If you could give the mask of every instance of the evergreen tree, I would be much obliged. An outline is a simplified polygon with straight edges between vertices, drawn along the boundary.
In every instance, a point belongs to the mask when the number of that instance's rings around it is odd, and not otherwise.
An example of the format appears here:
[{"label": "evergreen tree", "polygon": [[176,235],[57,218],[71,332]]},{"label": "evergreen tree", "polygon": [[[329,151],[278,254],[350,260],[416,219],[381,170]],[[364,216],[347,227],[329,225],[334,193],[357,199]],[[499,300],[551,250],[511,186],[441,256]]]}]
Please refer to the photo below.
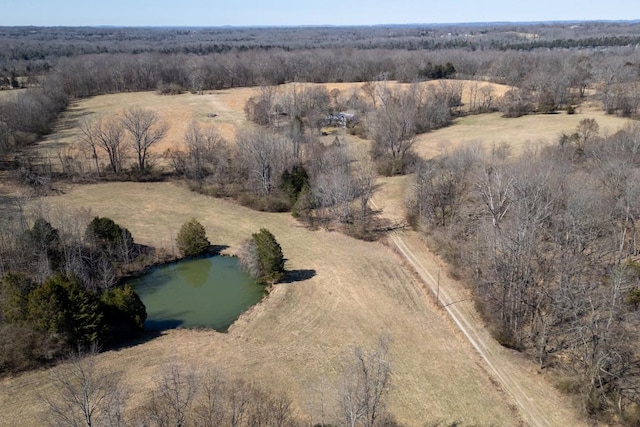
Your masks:
[{"label": "evergreen tree", "polygon": [[252,235],[252,239],[256,250],[259,275],[257,279],[262,282],[269,283],[277,282],[284,274],[284,259],[281,247],[272,233],[268,230],[263,228],[260,232]]},{"label": "evergreen tree", "polygon": [[133,336],[140,333],[144,330],[144,323],[147,316],[146,309],[144,305],[137,294],[129,284],[122,287],[116,287],[104,292],[100,299],[103,306],[104,315],[104,319],[108,329],[109,339],[115,340],[124,336]]},{"label": "evergreen tree", "polygon": [[35,219],[33,227],[25,232],[23,238],[23,242],[25,246],[24,250],[34,254],[36,258],[44,257],[47,261],[48,268],[52,271],[57,271],[61,262],[60,245],[60,239],[58,230],[52,227],[49,222],[42,218]]},{"label": "evergreen tree", "polygon": [[193,217],[191,220],[183,224],[177,236],[176,242],[180,252],[183,257],[188,257],[200,255],[206,252],[210,248],[210,243],[206,235],[206,232],[203,226]]},{"label": "evergreen tree", "polygon": [[112,258],[121,259],[126,258],[129,256],[134,244],[133,238],[129,230],[119,225],[109,218],[95,217],[89,224],[85,233],[87,240],[92,243],[100,250]]},{"label": "evergreen tree", "polygon": [[296,165],[292,167],[291,171],[287,170],[284,171],[281,177],[281,188],[287,195],[292,205],[296,202],[300,193],[305,186],[309,186],[309,177],[304,167],[300,165]]},{"label": "evergreen tree", "polygon": [[34,282],[23,274],[8,273],[2,280],[0,290],[0,319],[9,323],[17,323],[26,320],[28,304],[28,299],[29,293],[37,286]]},{"label": "evergreen tree", "polygon": [[104,326],[102,321],[103,315],[97,295],[87,290],[74,278],[69,278],[59,275],[46,280],[40,287],[33,290],[29,295],[27,307],[27,318],[31,325],[37,330],[51,334],[60,334],[71,344],[86,345],[96,342],[104,330]]}]

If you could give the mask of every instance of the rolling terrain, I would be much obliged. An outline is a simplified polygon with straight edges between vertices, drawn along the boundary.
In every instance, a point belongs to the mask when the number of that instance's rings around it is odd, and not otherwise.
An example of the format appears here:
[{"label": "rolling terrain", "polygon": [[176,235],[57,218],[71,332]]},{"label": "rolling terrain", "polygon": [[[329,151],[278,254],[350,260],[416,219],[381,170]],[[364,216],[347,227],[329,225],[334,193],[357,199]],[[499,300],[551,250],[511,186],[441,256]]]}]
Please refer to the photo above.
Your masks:
[{"label": "rolling terrain", "polygon": [[[229,246],[224,252],[234,254],[244,240],[263,226],[274,232],[284,251],[287,269],[299,272],[303,279],[279,284],[267,299],[240,317],[227,334],[197,330],[172,330],[138,345],[102,353],[98,358],[101,369],[121,373],[129,389],[136,390],[128,404],[133,408],[140,404],[168,362],[178,359],[199,371],[215,366],[231,375],[251,379],[259,385],[290,394],[298,413],[306,415],[312,423],[322,422],[321,408],[334,413],[341,369],[356,345],[371,347],[379,336],[390,335],[393,372],[389,408],[398,421],[413,427],[439,420],[470,425],[580,425],[580,420],[571,409],[570,400],[556,391],[551,383],[520,355],[497,345],[485,330],[462,284],[440,274],[442,304],[455,303],[443,309],[432,295],[434,280],[443,265],[414,232],[395,233],[378,242],[362,242],[333,231],[307,229],[288,214],[257,213],[231,202],[196,194],[177,183],[110,183],[66,186],[62,195],[51,197],[36,206],[50,215],[54,224],[61,212],[71,213],[89,209],[92,215],[107,216],[129,229],[138,243],[174,252],[174,238],[181,224],[193,216],[204,225],[213,244]],[[249,126],[243,112],[244,103],[258,89],[235,89],[201,95],[161,96],[153,93],[106,95],[77,102],[63,117],[59,131],[46,139],[40,150],[78,149],[74,127],[80,117],[95,113],[113,113],[134,105],[153,109],[172,125],[168,136],[156,149],[157,154],[180,146],[185,128],[192,119],[213,124],[230,141],[239,126]],[[579,119],[596,118],[603,132],[613,133],[627,122],[586,107],[575,115],[562,114],[505,119],[494,113],[457,119],[450,127],[417,137],[416,152],[425,159],[468,144],[481,144],[486,147],[505,141],[511,144],[513,153],[522,152],[529,143],[556,143],[559,134],[573,132]],[[39,425],[47,407],[40,396],[54,391],[47,370],[23,374],[0,382],[1,425],[12,425],[17,418],[25,425]],[[409,177],[379,178],[380,187],[373,200],[381,215],[395,222],[403,222],[403,201]],[[328,85],[346,92],[354,89],[354,84]]]}]

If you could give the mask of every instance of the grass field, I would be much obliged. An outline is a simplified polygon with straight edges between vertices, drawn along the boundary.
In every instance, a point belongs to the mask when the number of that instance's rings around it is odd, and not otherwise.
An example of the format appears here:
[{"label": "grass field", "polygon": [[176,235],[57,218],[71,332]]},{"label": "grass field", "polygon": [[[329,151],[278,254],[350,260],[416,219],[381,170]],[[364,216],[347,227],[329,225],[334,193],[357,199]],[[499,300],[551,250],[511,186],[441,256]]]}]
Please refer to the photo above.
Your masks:
[{"label": "grass field", "polygon": [[530,115],[517,118],[503,118],[501,113],[496,113],[468,116],[456,119],[452,126],[417,136],[414,146],[417,154],[424,158],[432,158],[459,148],[475,144],[489,150],[494,146],[498,146],[503,143],[507,143],[511,146],[512,154],[516,155],[523,152],[529,146],[557,144],[561,135],[574,133],[578,124],[581,120],[594,118],[599,125],[601,135],[609,135],[615,133],[631,120],[606,114],[598,108],[586,106],[578,109],[577,114],[569,115],[564,112],[548,115]]},{"label": "grass field", "polygon": [[[339,370],[354,345],[371,346],[382,333],[393,336],[392,353],[394,369],[390,408],[399,421],[415,427],[439,419],[462,421],[463,425],[518,425],[520,421],[510,399],[492,381],[480,359],[442,311],[436,308],[402,258],[383,243],[360,242],[335,232],[307,230],[287,214],[267,214],[248,210],[230,202],[198,195],[175,183],[113,183],[66,187],[64,195],[46,199],[51,211],[89,209],[96,215],[107,216],[130,229],[137,242],[173,251],[173,241],[181,224],[193,216],[204,225],[213,244],[228,245],[227,253],[235,253],[242,241],[263,226],[274,232],[288,260],[286,267],[314,277],[300,281],[278,285],[268,299],[241,317],[226,335],[210,331],[175,330],[135,346],[99,355],[99,364],[105,369],[123,371],[126,382],[137,391],[129,405],[139,404],[165,364],[178,357],[198,369],[216,365],[229,374],[250,378],[260,385],[289,393],[299,411],[318,419],[319,405],[334,406],[333,385],[338,383]],[[153,109],[171,125],[171,131],[155,153],[180,146],[185,129],[192,119],[214,124],[225,137],[232,140],[238,127],[249,126],[242,111],[245,103],[258,89],[236,89],[197,95],[161,96],[151,92],[107,95],[79,101],[66,113],[58,129],[41,146],[48,151],[76,145],[74,125],[81,116],[97,113],[112,114],[132,105]],[[583,118],[596,118],[602,133],[612,133],[627,122],[586,107],[575,115],[561,114],[505,119],[496,114],[463,117],[447,128],[418,137],[415,148],[422,157],[433,157],[452,149],[478,143],[488,148],[493,144],[508,141],[516,154],[532,143],[554,143],[562,132],[571,133]],[[0,425],[13,425],[18,416],[22,425],[37,425],[45,408],[38,396],[52,391],[47,371],[29,373],[0,382]],[[383,215],[395,222],[403,221],[403,200],[409,177],[379,178],[379,188],[373,200]],[[359,83],[328,84],[328,90],[338,89],[345,95],[359,88]],[[523,375],[536,371],[523,361]],[[569,405],[550,392],[558,406]],[[324,390],[324,402],[318,396]],[[426,251],[421,256],[434,257]]]},{"label": "grass field", "polygon": [[[139,184],[131,183],[113,183],[77,187],[60,196],[47,199],[52,210],[90,208],[94,214],[109,217],[130,229],[138,242],[159,247],[170,245],[181,223],[193,216],[203,223],[213,244],[230,245],[226,252],[233,253],[244,239],[262,226],[270,229],[281,243],[289,270],[313,270],[314,276],[308,280],[278,285],[270,297],[235,323],[227,334],[206,331],[174,330],[143,344],[99,355],[99,363],[106,369],[124,370],[126,382],[137,389],[148,389],[164,364],[175,358],[189,362],[197,369],[213,365],[230,374],[253,379],[260,385],[286,391],[294,398],[297,407],[308,414],[319,414],[319,389],[331,396],[332,384],[339,383],[338,370],[354,345],[372,346],[380,334],[392,335],[393,380],[390,407],[399,420],[416,427],[435,419],[460,420],[467,424],[494,425],[513,425],[519,422],[508,400],[488,378],[478,358],[441,313],[436,310],[394,253],[383,244],[358,241],[334,232],[306,230],[287,214],[258,213],[222,200],[211,199],[170,183]],[[23,425],[38,425],[38,417],[44,409],[37,396],[52,391],[46,372],[33,372],[0,382],[1,425],[8,425],[19,416]],[[135,406],[146,393],[137,392],[130,403]],[[330,407],[335,403],[332,396],[323,403]]]},{"label": "grass field", "polygon": [[[93,161],[90,157],[90,153],[82,147],[78,140],[77,124],[82,118],[100,115],[107,116],[118,114],[130,107],[139,107],[153,110],[159,115],[160,119],[169,125],[169,131],[166,137],[152,148],[152,152],[156,157],[163,154],[168,149],[178,149],[182,148],[185,131],[193,119],[201,123],[214,126],[220,134],[228,140],[233,141],[238,128],[253,126],[245,117],[244,107],[249,97],[259,94],[259,88],[236,88],[225,90],[207,92],[203,94],[160,95],[155,92],[123,93],[106,95],[75,101],[63,115],[56,132],[47,136],[37,148],[56,158],[58,151],[65,150],[84,159],[87,165],[92,165]],[[339,99],[346,100],[355,92],[361,96],[366,97],[360,90],[362,83],[333,83],[324,85],[329,91],[336,90],[340,92]],[[468,88],[473,82],[464,82],[463,101],[468,103],[469,92]],[[506,91],[505,86],[491,84],[497,97]],[[281,92],[292,90],[294,85],[300,87],[301,83],[278,86]],[[390,82],[389,85],[407,87],[409,85]],[[420,85],[438,85],[440,82],[425,82]],[[103,155],[102,162],[108,161]]]}]

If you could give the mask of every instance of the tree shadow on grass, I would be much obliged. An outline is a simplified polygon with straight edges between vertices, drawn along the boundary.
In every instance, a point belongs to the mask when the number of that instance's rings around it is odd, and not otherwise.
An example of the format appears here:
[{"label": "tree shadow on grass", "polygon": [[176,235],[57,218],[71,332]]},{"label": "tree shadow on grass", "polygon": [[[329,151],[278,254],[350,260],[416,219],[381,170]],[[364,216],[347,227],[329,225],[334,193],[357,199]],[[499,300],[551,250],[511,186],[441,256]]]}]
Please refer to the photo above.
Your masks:
[{"label": "tree shadow on grass", "polygon": [[279,283],[292,283],[305,281],[312,278],[316,275],[316,271],[312,269],[302,269],[298,270],[294,270],[286,271]]},{"label": "tree shadow on grass", "polygon": [[176,319],[164,319],[160,320],[145,321],[145,330],[140,333],[141,334],[118,342],[107,343],[101,350],[106,350],[117,351],[141,345],[160,337],[165,331],[172,329],[178,329],[184,321]]},{"label": "tree shadow on grass", "polygon": [[227,245],[210,245],[208,250],[207,255],[212,255],[216,256],[221,254],[221,252],[229,248],[229,246]]}]

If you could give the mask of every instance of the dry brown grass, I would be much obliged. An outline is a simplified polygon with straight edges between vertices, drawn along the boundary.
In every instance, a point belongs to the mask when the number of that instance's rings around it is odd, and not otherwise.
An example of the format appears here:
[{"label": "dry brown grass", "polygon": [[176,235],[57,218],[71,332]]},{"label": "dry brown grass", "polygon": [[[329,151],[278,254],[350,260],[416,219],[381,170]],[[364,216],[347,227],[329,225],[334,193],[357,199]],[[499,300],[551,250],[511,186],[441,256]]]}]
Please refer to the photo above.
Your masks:
[{"label": "dry brown grass", "polygon": [[0,100],[11,99],[17,95],[19,93],[26,90],[27,89],[8,89],[4,90],[0,90]]},{"label": "dry brown grass", "polygon": [[254,94],[256,89],[252,88],[241,88],[202,94],[160,95],[154,92],[123,93],[98,96],[74,102],[65,114],[63,121],[67,123],[67,128],[50,137],[44,142],[57,141],[73,145],[76,141],[76,130],[74,126],[79,118],[88,115],[109,115],[118,114],[128,108],[134,107],[150,109],[155,111],[159,115],[160,119],[169,125],[169,131],[166,137],[154,148],[155,152],[162,152],[168,148],[180,147],[183,141],[184,133],[192,120],[214,125],[225,138],[233,139],[235,135],[235,130],[238,126],[246,125],[243,109],[247,99]]},{"label": "dry brown grass", "polygon": [[[436,419],[458,420],[468,424],[512,426],[519,423],[510,401],[490,380],[480,360],[442,312],[436,309],[399,256],[382,244],[361,242],[334,232],[306,230],[287,214],[258,213],[225,201],[199,196],[174,183],[114,183],[69,188],[66,195],[47,199],[53,209],[91,208],[94,214],[109,217],[130,229],[137,242],[172,250],[175,234],[182,223],[195,216],[205,227],[213,244],[226,244],[232,254],[249,235],[264,226],[274,233],[284,249],[288,269],[315,270],[315,276],[305,281],[278,285],[268,299],[241,317],[226,335],[210,331],[174,330],[143,344],[99,355],[100,367],[124,371],[126,382],[140,392],[132,396],[131,405],[139,404],[166,362],[178,357],[200,370],[213,364],[230,374],[250,378],[267,388],[287,391],[300,411],[318,416],[319,391],[337,382],[339,367],[353,345],[371,345],[382,332],[393,335],[394,384],[390,407],[400,421],[415,427]],[[74,121],[84,114],[117,112],[131,105],[154,109],[172,125],[171,134],[157,151],[180,146],[185,128],[192,119],[212,123],[230,140],[238,127],[249,126],[243,114],[244,104],[258,89],[235,89],[202,95],[161,96],[153,93],[107,95],[78,102],[66,115],[66,126],[47,140],[50,147],[74,145]],[[444,145],[450,150],[479,140],[486,145],[505,140],[513,142],[515,152],[523,148],[527,139],[538,141],[540,136],[572,131],[581,118],[595,117],[604,131],[617,129],[624,121],[589,110],[576,115],[535,116],[506,120],[495,114],[468,117],[458,120],[452,127],[421,136],[416,145],[421,156],[430,157],[440,154]],[[52,391],[47,371],[29,373],[0,382],[0,425],[38,425],[45,408],[37,396]],[[379,179],[380,188],[373,200],[387,218],[401,222],[403,218],[403,203],[408,177]],[[328,89],[339,89],[344,96],[362,85],[357,83],[327,85]],[[356,138],[348,137],[353,144],[363,142]],[[336,403],[329,396],[325,405]]]},{"label": "dry brown grass", "polygon": [[[59,151],[66,150],[82,158],[91,167],[93,161],[79,143],[77,125],[82,118],[101,115],[106,116],[119,114],[127,108],[135,107],[149,109],[156,111],[161,120],[169,124],[169,132],[163,140],[152,148],[151,153],[156,156],[163,154],[168,149],[180,149],[183,145],[183,140],[186,129],[193,120],[214,126],[223,137],[234,142],[237,129],[254,126],[245,118],[244,107],[249,98],[259,93],[260,88],[236,88],[218,91],[209,91],[202,94],[161,95],[155,92],[140,92],[103,95],[75,101],[63,115],[56,132],[46,137],[37,149],[55,157]],[[366,98],[361,89],[363,83],[344,83],[316,84],[290,83],[277,87],[279,93],[286,93],[295,87],[321,85],[325,86],[330,92],[335,89],[340,92],[339,98],[344,101],[355,93]],[[468,104],[469,88],[473,81],[456,81],[463,86],[463,102]],[[498,97],[506,91],[505,86],[482,82],[479,86],[490,85],[494,88],[494,96]],[[409,84],[401,84],[396,82],[380,83],[392,86],[408,88]],[[421,82],[420,85],[440,86],[440,81]],[[106,156],[102,156],[100,161],[107,162]]]},{"label": "dry brown grass", "polygon": [[[115,183],[72,188],[66,195],[47,199],[53,209],[91,208],[96,215],[108,216],[130,229],[139,243],[168,247],[181,223],[194,216],[204,225],[213,243],[230,245],[228,252],[234,252],[242,241],[261,227],[270,228],[282,245],[289,269],[312,269],[316,276],[306,281],[278,285],[268,299],[246,314],[225,334],[208,331],[174,330],[143,344],[117,351],[109,351],[99,356],[100,365],[107,369],[123,370],[128,384],[143,391],[150,387],[165,363],[177,357],[198,369],[215,365],[229,374],[254,379],[259,385],[289,392],[300,410],[318,415],[319,389],[331,393],[329,384],[338,382],[339,367],[353,345],[372,346],[377,336],[386,333],[393,337],[392,352],[394,371],[390,408],[402,422],[415,427],[437,418],[463,421],[467,424],[512,425],[517,422],[508,400],[489,380],[477,357],[440,312],[436,311],[394,253],[383,244],[358,241],[334,232],[307,230],[286,214],[258,213],[222,200],[211,199],[170,183],[139,184]],[[47,371],[30,373],[2,381],[0,388],[1,425],[11,425],[19,418],[22,425],[38,425],[44,408],[37,396],[52,390]],[[146,393],[140,392],[133,396],[131,405],[139,403]],[[333,398],[327,397],[324,405],[333,405]]]},{"label": "dry brown grass", "polygon": [[593,118],[599,123],[601,135],[613,134],[631,120],[606,114],[598,108],[587,106],[578,108],[577,114],[570,115],[563,112],[557,114],[543,115],[530,115],[517,118],[503,118],[501,113],[496,113],[467,116],[455,120],[452,126],[418,136],[414,147],[417,153],[424,158],[432,158],[454,150],[474,144],[480,145],[487,150],[504,142],[509,144],[514,155],[521,153],[529,146],[557,144],[562,133],[569,134],[574,133],[578,124],[582,119]]}]

